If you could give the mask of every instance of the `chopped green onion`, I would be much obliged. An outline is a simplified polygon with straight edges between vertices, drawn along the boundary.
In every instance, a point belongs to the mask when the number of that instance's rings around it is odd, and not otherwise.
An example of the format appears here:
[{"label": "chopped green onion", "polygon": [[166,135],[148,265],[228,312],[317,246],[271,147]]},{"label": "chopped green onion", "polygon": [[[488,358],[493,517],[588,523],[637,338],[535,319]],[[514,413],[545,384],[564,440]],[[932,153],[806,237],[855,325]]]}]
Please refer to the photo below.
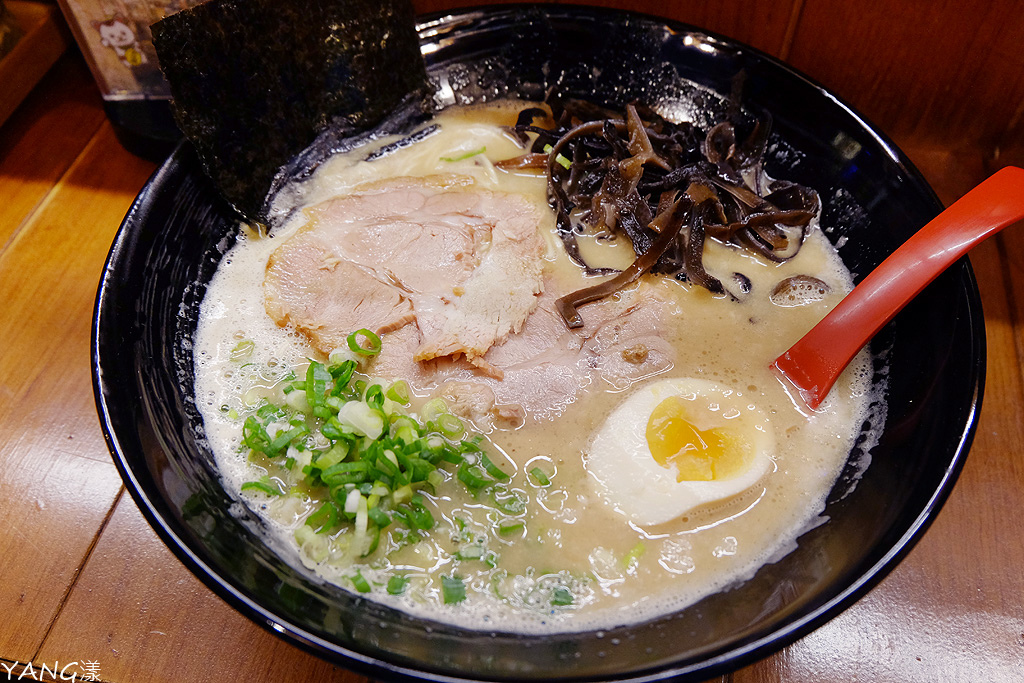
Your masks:
[{"label": "chopped green onion", "polygon": [[285,418],[285,412],[279,407],[270,403],[266,403],[257,409],[256,416],[261,420],[263,425],[266,425],[274,421]]},{"label": "chopped green onion", "polygon": [[349,514],[356,514],[359,509],[360,502],[365,500],[358,489],[352,488],[346,493],[345,500],[343,504],[343,511]]},{"label": "chopped green onion", "polygon": [[478,545],[473,545],[456,552],[456,558],[460,560],[478,560],[483,558],[485,554],[485,548]]},{"label": "chopped green onion", "polygon": [[424,459],[416,457],[406,458],[405,469],[411,473],[412,482],[422,482],[427,481],[430,473],[436,469],[434,466]]},{"label": "chopped green onion", "polygon": [[372,589],[369,583],[358,570],[354,576],[350,577],[356,590],[361,593],[369,593]]},{"label": "chopped green onion", "polygon": [[250,415],[246,419],[243,425],[243,430],[242,443],[253,451],[264,452],[269,448],[270,438],[265,429],[256,417]]},{"label": "chopped green onion", "polygon": [[386,454],[391,451],[385,451],[382,457],[375,458],[374,466],[381,474],[392,478],[399,474],[399,468],[396,461],[392,458],[388,458]]},{"label": "chopped green onion", "polygon": [[307,543],[319,538],[314,530],[308,526],[302,525],[295,529],[293,536],[300,547]]},{"label": "chopped green onion", "polygon": [[[555,156],[555,161],[564,168],[568,170],[571,166],[571,161],[560,153]],[[551,144],[545,144],[543,150],[546,153],[550,154],[553,148]]]},{"label": "chopped green onion", "polygon": [[394,575],[389,578],[386,589],[389,594],[394,595],[400,595],[404,593],[409,583],[409,578],[401,575]]},{"label": "chopped green onion", "polygon": [[572,592],[567,588],[563,586],[557,586],[552,592],[550,604],[554,606],[567,606],[573,604],[574,600]]},{"label": "chopped green onion", "polygon": [[367,478],[369,469],[369,464],[365,461],[361,460],[352,462],[340,462],[332,466],[321,472],[320,477],[323,482],[329,486],[334,487],[346,484],[355,484],[364,482]]},{"label": "chopped green onion", "polygon": [[348,454],[349,447],[347,443],[340,441],[332,445],[330,449],[319,454],[312,460],[312,464],[316,467],[322,470],[326,470],[344,460]]},{"label": "chopped green onion", "polygon": [[436,422],[438,429],[446,436],[452,438],[456,438],[460,436],[464,433],[465,429],[461,420],[450,413],[443,413],[438,416]]},{"label": "chopped green onion", "polygon": [[495,479],[501,481],[508,480],[510,477],[496,465],[491,461],[487,454],[482,454],[482,464],[486,472]]},{"label": "chopped green onion", "polygon": [[369,405],[360,401],[349,401],[342,406],[337,416],[337,420],[342,424],[352,428],[357,434],[367,437],[372,440],[378,439],[382,435],[384,424],[384,419],[380,412]]},{"label": "chopped green onion", "polygon": [[455,156],[446,156],[440,157],[441,160],[447,162],[455,162],[464,160],[481,154],[486,151],[485,145],[484,147]]},{"label": "chopped green onion", "polygon": [[413,419],[404,415],[400,415],[392,422],[390,431],[393,438],[401,441],[407,444],[411,444],[419,438],[419,427]]},{"label": "chopped green onion", "polygon": [[495,488],[492,492],[492,497],[496,508],[505,514],[512,516],[520,515],[525,512],[527,503],[527,498],[517,490],[502,486]]},{"label": "chopped green onion", "polygon": [[435,525],[435,521],[431,513],[424,505],[422,496],[417,495],[412,497],[409,505],[410,509],[406,514],[408,521],[412,529],[429,530]]},{"label": "chopped green onion", "polygon": [[641,542],[634,546],[626,555],[623,559],[623,566],[630,568],[634,566],[638,562],[640,557],[645,553],[645,545]]},{"label": "chopped green onion", "polygon": [[372,507],[368,509],[368,515],[371,522],[379,528],[385,528],[390,525],[391,519],[389,515],[378,507]]},{"label": "chopped green onion", "polygon": [[231,361],[240,361],[249,358],[252,354],[255,348],[255,343],[251,340],[242,340],[230,352],[229,356]]},{"label": "chopped green onion", "polygon": [[440,452],[440,458],[445,461],[454,464],[461,464],[466,461],[465,457],[458,451],[448,444],[442,444]]},{"label": "chopped green onion", "polygon": [[508,535],[523,530],[525,526],[522,521],[514,521],[506,520],[499,523],[498,531],[500,535]]},{"label": "chopped green onion", "polygon": [[370,525],[368,533],[370,541],[368,546],[364,553],[362,553],[361,557],[365,557],[373,553],[378,548],[380,537],[380,527],[374,525]]},{"label": "chopped green onion", "polygon": [[269,444],[269,450],[264,450],[265,454],[270,457],[274,457],[281,454],[286,448],[290,444],[296,439],[309,433],[308,427],[304,424],[296,426],[289,430],[280,432]]},{"label": "chopped green onion", "polygon": [[333,377],[322,363],[312,361],[307,369],[305,388],[305,398],[313,413],[318,417],[326,419],[331,416],[324,411],[326,410],[325,401],[328,383]]},{"label": "chopped green onion", "polygon": [[[375,550],[379,536],[379,529],[375,526],[371,529],[369,523],[367,501],[357,490],[350,494],[346,502],[346,509],[350,506],[355,508],[355,521],[354,526],[355,530],[353,542],[361,557],[365,557]],[[354,499],[355,505],[350,504]]]},{"label": "chopped green onion", "polygon": [[338,511],[334,501],[327,501],[307,518],[306,525],[312,528],[318,533],[324,533],[330,530],[337,524],[338,516]]},{"label": "chopped green onion", "polygon": [[440,415],[448,413],[448,408],[446,402],[441,398],[434,398],[425,403],[420,412],[421,417],[424,421],[429,422],[436,420]]},{"label": "chopped green onion", "polygon": [[476,490],[481,488],[487,484],[488,480],[482,476],[482,472],[478,466],[463,463],[458,469],[456,477],[472,490]]},{"label": "chopped green onion", "polygon": [[[333,485],[329,490],[329,498],[335,502],[339,510],[344,512],[344,508],[349,493],[352,489],[352,482]],[[346,521],[350,520],[355,515],[347,513],[343,513]]]},{"label": "chopped green onion", "polygon": [[269,477],[264,477],[258,481],[249,481],[242,484],[240,488],[241,491],[253,490],[260,491],[269,495],[279,496],[284,494],[276,485],[272,484]]},{"label": "chopped green onion", "polygon": [[344,360],[339,364],[330,366],[329,370],[334,380],[334,387],[332,394],[337,396],[347,387],[358,364],[351,360]]},{"label": "chopped green onion", "polygon": [[404,405],[408,403],[410,399],[410,394],[408,384],[403,380],[398,380],[390,386],[386,393],[387,398]]},{"label": "chopped green onion", "polygon": [[413,496],[413,490],[410,485],[406,484],[395,490],[392,494],[392,500],[395,505],[410,501]]},{"label": "chopped green onion", "polygon": [[427,473],[426,481],[435,491],[447,480],[446,476],[441,470],[435,469]]},{"label": "chopped green onion", "polygon": [[464,582],[459,576],[442,576],[442,594],[444,604],[453,604],[461,602],[466,599],[466,591]]},{"label": "chopped green onion", "polygon": [[365,402],[372,407],[379,410],[383,408],[384,398],[385,398],[383,390],[379,384],[373,384],[366,390]]},{"label": "chopped green onion", "polygon": [[[314,506],[294,535],[304,557],[322,563],[336,556],[367,558],[380,551],[382,531],[386,530],[388,552],[425,539],[437,527],[430,496],[446,497],[456,478],[473,494],[490,487],[498,534],[524,533],[528,494],[503,484],[512,478],[484,452],[484,435],[466,434],[468,425],[451,413],[441,397],[426,402],[418,416],[407,414],[411,391],[406,381],[376,383],[361,372],[352,354],[373,355],[380,353],[380,338],[365,328],[347,336],[349,348],[336,349],[326,364],[311,359],[297,380],[294,372],[277,384],[284,392],[283,402],[275,405],[257,393],[245,403],[256,409],[242,424],[242,453],[247,447],[249,460],[269,472],[258,481],[243,483],[242,490],[293,496]],[[483,562],[495,569],[499,554],[487,549],[467,528],[453,559]],[[467,590],[462,578],[442,577],[443,600],[449,604],[464,601]],[[406,591],[410,578],[392,575],[387,589],[395,595]],[[365,592],[377,589],[360,572],[350,578],[358,591]]]},{"label": "chopped green onion", "polygon": [[[371,331],[364,328],[350,334],[347,338],[347,343],[350,350],[360,355],[368,357],[378,355],[381,349],[381,342],[380,337]],[[357,337],[361,336],[369,342],[369,346],[365,347],[361,346]]]},{"label": "chopped green onion", "polygon": [[324,422],[320,429],[321,432],[324,436],[333,441],[338,441],[343,439],[347,436],[342,425],[337,418],[333,416]]},{"label": "chopped green onion", "polygon": [[307,399],[305,390],[296,388],[293,386],[287,386],[285,389],[285,403],[293,409],[305,413],[311,413],[313,410]]},{"label": "chopped green onion", "polygon": [[551,485],[551,480],[545,472],[538,467],[535,467],[530,470],[530,474],[532,478],[539,486],[544,487]]}]

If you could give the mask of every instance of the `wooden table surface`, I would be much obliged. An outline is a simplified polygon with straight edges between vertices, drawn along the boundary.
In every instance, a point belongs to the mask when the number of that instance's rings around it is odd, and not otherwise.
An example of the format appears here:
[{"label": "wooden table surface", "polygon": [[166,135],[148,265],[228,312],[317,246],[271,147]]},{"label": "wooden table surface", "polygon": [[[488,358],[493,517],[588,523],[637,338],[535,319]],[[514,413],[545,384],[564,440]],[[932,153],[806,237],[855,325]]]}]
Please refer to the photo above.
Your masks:
[{"label": "wooden table surface", "polygon": [[[155,165],[126,153],[116,141],[86,68],[76,57],[64,57],[0,131],[0,680],[49,680],[42,667],[78,674],[78,680],[128,681],[339,681],[362,683],[367,679],[323,662],[282,641],[235,612],[192,576],[161,543],[127,494],[106,449],[95,412],[89,365],[90,326],[94,295],[107,250],[123,216]],[[715,681],[738,683],[799,682],[1024,681],[1024,396],[1021,358],[1024,352],[1024,227],[1016,226],[977,249],[971,256],[982,293],[988,337],[988,376],[983,409],[973,449],[954,492],[932,528],[904,562],[870,594],[833,621],[778,654]],[[913,140],[899,140],[948,204],[992,170],[967,153],[916,147]]]}]

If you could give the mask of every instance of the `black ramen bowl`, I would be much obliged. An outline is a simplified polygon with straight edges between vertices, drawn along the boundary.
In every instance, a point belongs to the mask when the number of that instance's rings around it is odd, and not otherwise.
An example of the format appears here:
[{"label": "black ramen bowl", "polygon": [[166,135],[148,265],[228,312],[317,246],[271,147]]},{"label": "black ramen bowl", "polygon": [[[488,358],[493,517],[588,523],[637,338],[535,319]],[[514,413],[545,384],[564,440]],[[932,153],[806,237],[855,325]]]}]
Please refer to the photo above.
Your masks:
[{"label": "black ramen bowl", "polygon": [[[771,654],[837,615],[890,572],[934,519],[964,463],[980,407],[985,357],[983,320],[976,283],[965,259],[937,279],[873,341],[878,382],[887,382],[887,409],[874,418],[885,421],[876,442],[863,437],[850,460],[870,465],[858,480],[850,465],[832,492],[825,511],[827,522],[799,537],[797,549],[743,583],[662,618],[606,630],[540,636],[467,630],[403,613],[323,582],[306,569],[289,565],[261,541],[259,519],[222,487],[194,400],[191,340],[207,282],[237,232],[237,223],[202,175],[191,149],[182,146],[154,175],[131,208],[112,247],[99,290],[94,326],[93,365],[97,402],[110,450],[132,496],[157,533],[188,568],[228,603],[262,626],[328,660],[380,679],[415,680],[627,681],[702,680]],[[858,280],[942,208],[931,189],[898,149],[831,93],[781,63],[749,47],[684,25],[624,12],[545,5],[481,9],[423,18],[419,30],[440,104],[470,102],[510,95],[537,98],[556,80],[564,92],[607,102],[645,101],[705,124],[722,113],[737,74],[743,73],[742,105],[751,112],[770,112],[775,124],[766,159],[768,173],[817,188],[824,202],[821,224]]]}]

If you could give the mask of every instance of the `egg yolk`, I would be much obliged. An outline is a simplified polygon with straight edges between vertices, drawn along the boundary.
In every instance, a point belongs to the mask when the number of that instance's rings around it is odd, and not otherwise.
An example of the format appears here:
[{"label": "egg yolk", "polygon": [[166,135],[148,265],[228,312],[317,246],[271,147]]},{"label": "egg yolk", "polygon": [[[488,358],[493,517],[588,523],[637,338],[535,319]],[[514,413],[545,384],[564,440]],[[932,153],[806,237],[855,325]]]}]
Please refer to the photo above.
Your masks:
[{"label": "egg yolk", "polygon": [[720,428],[700,430],[688,418],[686,401],[677,396],[672,396],[660,402],[654,409],[649,418],[646,431],[646,439],[653,458],[662,467],[676,469],[678,481],[707,481],[732,478],[747,466],[749,446],[731,430]]}]

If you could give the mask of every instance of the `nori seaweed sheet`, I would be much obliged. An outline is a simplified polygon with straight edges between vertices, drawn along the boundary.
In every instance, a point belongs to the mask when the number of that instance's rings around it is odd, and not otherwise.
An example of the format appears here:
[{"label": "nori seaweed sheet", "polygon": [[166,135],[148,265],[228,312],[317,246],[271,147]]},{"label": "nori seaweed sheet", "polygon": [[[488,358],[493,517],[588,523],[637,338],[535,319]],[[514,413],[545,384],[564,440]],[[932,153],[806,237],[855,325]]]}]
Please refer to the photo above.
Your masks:
[{"label": "nori seaweed sheet", "polygon": [[213,0],[162,19],[153,25],[153,40],[163,71],[171,87],[174,114],[180,128],[195,147],[205,169],[227,201],[247,220],[264,221],[267,195],[281,167],[313,142],[319,132],[331,126],[355,134],[372,128],[406,99],[427,95],[427,79],[410,1],[404,0]]}]

